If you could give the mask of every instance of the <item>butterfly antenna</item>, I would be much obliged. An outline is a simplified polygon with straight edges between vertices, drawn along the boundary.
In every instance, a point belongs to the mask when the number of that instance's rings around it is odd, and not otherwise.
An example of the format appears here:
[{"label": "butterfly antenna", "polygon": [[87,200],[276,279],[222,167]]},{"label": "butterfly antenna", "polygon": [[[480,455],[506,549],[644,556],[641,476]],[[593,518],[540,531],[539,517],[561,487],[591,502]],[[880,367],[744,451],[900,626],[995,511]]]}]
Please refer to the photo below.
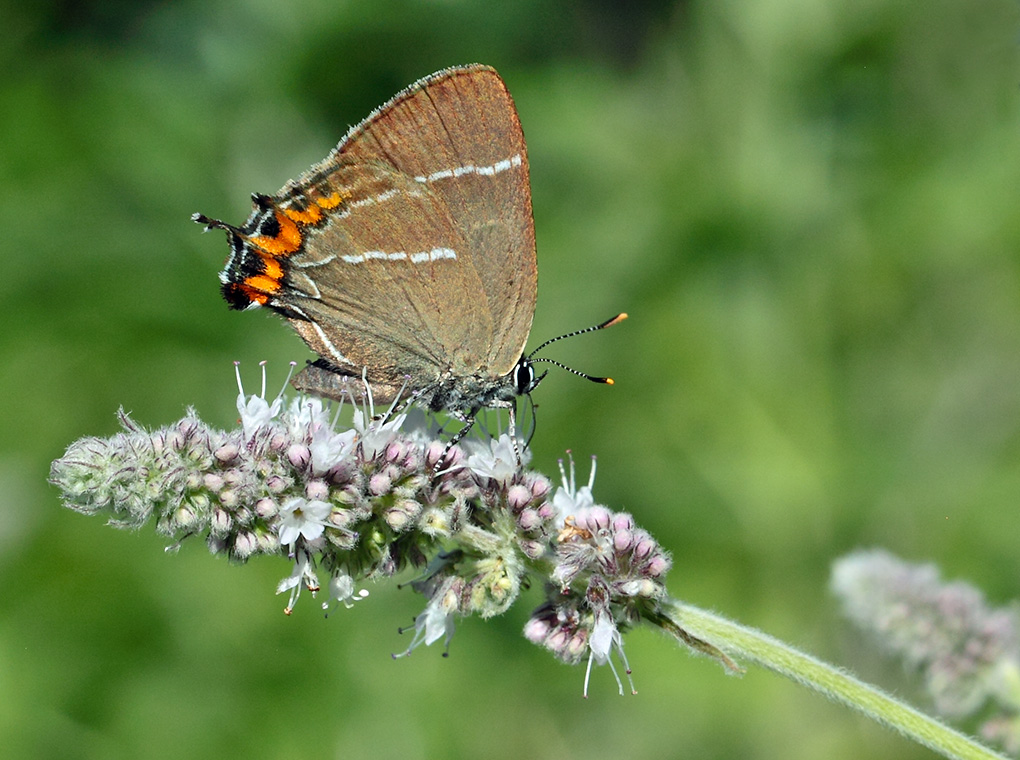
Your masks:
[{"label": "butterfly antenna", "polygon": [[240,228],[217,219],[214,219],[199,213],[193,213],[191,219],[195,222],[205,226],[205,232],[215,228],[219,228],[238,235],[242,237],[246,237]]},{"label": "butterfly antenna", "polygon": [[614,380],[610,377],[599,377],[590,375],[574,369],[564,364],[554,360],[545,358],[534,358],[528,360],[534,363],[546,363],[551,364],[578,376],[593,382],[603,384],[614,385]]},{"label": "butterfly antenna", "polygon": [[[608,377],[597,377],[581,372],[552,359],[542,358],[535,358],[535,354],[554,342],[567,338],[604,329],[621,322],[629,316],[625,313],[620,313],[603,323],[564,334],[545,341],[527,356],[528,361],[535,363],[546,363],[551,364],[590,381],[603,384],[614,384],[613,379]],[[540,378],[533,385],[537,385]]]},{"label": "butterfly antenna", "polygon": [[[628,318],[628,313],[621,313],[608,320],[600,324],[571,332],[546,340],[530,353],[527,358],[534,361],[550,361],[542,359],[532,359],[536,354],[548,345],[563,339],[608,328]],[[565,367],[562,367],[583,377],[588,377],[588,376]]]}]

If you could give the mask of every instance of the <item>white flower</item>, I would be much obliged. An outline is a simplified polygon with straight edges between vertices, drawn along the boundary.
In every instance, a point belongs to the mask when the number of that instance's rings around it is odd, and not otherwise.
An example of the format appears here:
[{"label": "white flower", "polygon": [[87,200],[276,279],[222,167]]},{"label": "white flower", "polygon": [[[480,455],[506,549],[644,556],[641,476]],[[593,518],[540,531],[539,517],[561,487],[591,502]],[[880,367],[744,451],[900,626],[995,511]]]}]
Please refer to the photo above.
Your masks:
[{"label": "white flower", "polygon": [[334,599],[349,609],[353,607],[354,603],[369,596],[368,590],[364,589],[356,591],[354,579],[346,572],[338,571],[331,577],[329,585],[329,601],[323,603],[323,609],[328,610]]},{"label": "white flower", "polygon": [[389,418],[385,415],[380,419],[373,419],[371,415],[361,410],[355,410],[353,417],[353,425],[360,439],[363,455],[366,460],[374,458],[377,454],[383,451],[399,430],[407,415],[402,413]]},{"label": "white flower", "polygon": [[608,662],[611,648],[615,642],[622,647],[622,638],[611,616],[607,613],[596,614],[596,621],[589,639],[589,648],[596,664],[603,665]]},{"label": "white flower", "polygon": [[595,622],[588,643],[590,653],[585,676],[583,694],[587,699],[590,674],[593,662],[598,665],[609,664],[611,670],[617,683],[620,695],[623,696],[623,685],[610,656],[614,648],[622,663],[630,685],[632,694],[636,694],[631,674],[631,670],[623,649],[622,637],[611,614],[606,610],[597,610],[595,614]]},{"label": "white flower", "polygon": [[336,433],[327,425],[322,425],[314,430],[309,447],[312,469],[315,474],[321,474],[326,472],[343,458],[345,454],[350,452],[357,435],[355,430],[348,430],[341,433]]},{"label": "white flower", "polygon": [[570,471],[568,476],[560,459],[559,466],[563,485],[556,490],[551,501],[556,513],[556,525],[561,528],[565,527],[566,519],[594,506],[594,500],[592,492],[596,471],[596,460],[593,455],[588,484],[579,488],[576,487],[576,475],[575,466],[572,456],[570,456]]},{"label": "white flower", "polygon": [[288,431],[293,438],[303,440],[323,427],[329,427],[329,421],[326,406],[320,398],[300,396],[291,400],[286,415]]},{"label": "white flower", "polygon": [[508,434],[504,433],[496,439],[491,439],[488,449],[483,448],[469,455],[466,460],[466,466],[481,478],[490,478],[505,485],[518,471],[518,449],[515,445],[514,439]]},{"label": "white flower", "polygon": [[[459,579],[453,578],[446,578],[433,588],[433,593],[424,611],[415,618],[415,634],[408,648],[401,653],[393,655],[394,659],[410,655],[413,650],[422,644],[430,645],[445,635],[445,645],[448,650],[455,629],[454,614],[458,607],[458,590],[461,586]],[[419,591],[425,586],[430,586],[437,580],[433,578],[418,587]]]},{"label": "white flower", "polygon": [[279,517],[279,540],[282,545],[294,545],[299,537],[303,537],[307,542],[318,538],[322,535],[326,526],[326,518],[330,515],[331,507],[328,503],[316,500],[309,501],[301,497],[292,497],[282,505]]},{"label": "white flower", "polygon": [[239,393],[236,404],[245,437],[249,438],[276,417],[282,406],[282,391],[271,404],[265,400],[266,382],[265,364],[264,360],[260,365],[262,369],[262,384],[261,395],[252,395],[246,401],[239,371],[239,362],[235,362],[235,372]]},{"label": "white flower", "polygon": [[404,652],[393,655],[394,659],[410,655],[413,650],[422,644],[429,646],[445,634],[445,644],[447,649],[454,633],[455,626],[453,612],[446,609],[447,605],[443,604],[443,595],[439,595],[428,602],[424,611],[415,618],[415,633],[411,643]]},{"label": "white flower", "polygon": [[299,551],[295,558],[295,567],[290,575],[278,584],[276,593],[279,594],[289,590],[291,592],[288,604],[284,609],[285,614],[290,615],[300,594],[302,587],[307,587],[313,595],[319,590],[318,578],[314,571],[310,556],[305,552]]},{"label": "white flower", "polygon": [[425,645],[429,646],[445,634],[448,643],[454,632],[453,614],[444,611],[441,604],[429,603],[424,612],[420,614],[416,620],[416,638],[420,638]]}]

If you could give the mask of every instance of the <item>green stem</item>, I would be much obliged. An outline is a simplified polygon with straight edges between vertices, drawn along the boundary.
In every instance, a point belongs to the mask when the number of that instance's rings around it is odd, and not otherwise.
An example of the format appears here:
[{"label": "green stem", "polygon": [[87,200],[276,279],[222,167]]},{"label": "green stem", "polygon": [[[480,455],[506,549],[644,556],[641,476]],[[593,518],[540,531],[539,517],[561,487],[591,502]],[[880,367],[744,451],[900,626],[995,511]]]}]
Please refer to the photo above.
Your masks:
[{"label": "green stem", "polygon": [[758,664],[815,690],[914,740],[947,757],[971,760],[979,758],[1002,760],[1006,758],[874,687],[860,681],[846,672],[825,663],[757,630],[743,626],[693,606],[674,601],[666,607],[665,614],[651,621],[695,649],[720,659],[731,671],[736,667],[728,655]]}]

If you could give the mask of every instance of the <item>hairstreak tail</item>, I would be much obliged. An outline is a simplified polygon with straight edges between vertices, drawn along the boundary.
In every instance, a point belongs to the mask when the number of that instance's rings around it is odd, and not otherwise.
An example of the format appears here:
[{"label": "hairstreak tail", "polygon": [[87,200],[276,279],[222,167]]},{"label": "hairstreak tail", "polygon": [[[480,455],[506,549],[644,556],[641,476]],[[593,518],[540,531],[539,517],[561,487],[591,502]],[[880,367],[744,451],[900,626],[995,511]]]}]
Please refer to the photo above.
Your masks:
[{"label": "hairstreak tail", "polygon": [[[435,411],[447,411],[465,424],[449,445],[464,436],[481,408],[508,408],[513,426],[516,397],[532,392],[544,376],[535,373],[535,362],[559,363],[524,353],[536,304],[537,270],[526,144],[513,100],[495,69],[480,64],[447,69],[415,82],[352,128],[328,157],[272,196],[254,194],[251,216],[239,227],[195,213],[194,221],[226,231],[231,253],[220,276],[224,298],[235,310],[267,306],[282,315],[320,358],[307,366],[291,381],[298,390],[333,399],[354,396],[364,376],[376,400],[386,403],[401,397]],[[570,335],[601,329],[627,317],[623,315]],[[613,382],[570,370],[595,382]]]}]

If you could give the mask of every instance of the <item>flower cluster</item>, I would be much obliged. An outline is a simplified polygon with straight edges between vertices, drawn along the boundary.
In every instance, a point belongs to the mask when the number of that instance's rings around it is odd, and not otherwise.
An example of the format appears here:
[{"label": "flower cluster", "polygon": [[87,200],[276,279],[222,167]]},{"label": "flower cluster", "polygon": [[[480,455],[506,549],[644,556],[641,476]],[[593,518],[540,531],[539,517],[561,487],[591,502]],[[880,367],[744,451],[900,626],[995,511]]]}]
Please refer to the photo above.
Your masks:
[{"label": "flower cluster", "polygon": [[116,526],[138,528],[154,517],[157,530],[178,545],[190,536],[203,535],[211,551],[242,562],[258,554],[285,555],[294,564],[276,591],[290,594],[285,610],[289,615],[303,591],[319,592],[321,574],[328,575],[329,602],[349,606],[368,594],[357,586],[412,568],[419,574],[410,586],[426,598],[425,610],[416,618],[412,641],[403,654],[451,635],[457,616],[491,617],[507,610],[517,599],[528,577],[543,579],[548,595],[526,626],[526,637],[568,662],[608,663],[614,651],[624,663],[621,634],[643,618],[654,620],[666,593],[662,580],[670,565],[669,557],[631,517],[594,504],[589,485],[577,489],[572,471],[555,493],[547,477],[525,469],[516,441],[506,434],[487,444],[452,446],[418,432],[404,432],[405,414],[375,414],[366,384],[367,409],[355,408],[351,429],[337,430],[337,411],[316,398],[266,400],[264,370],[262,395],[245,396],[238,373],[240,426],[227,432],[209,427],[192,412],[169,427],[147,432],[121,412],[122,432],[107,439],[87,438],[75,442],[51,468],[51,481],[61,489],[66,506],[86,514],[103,514]]},{"label": "flower cluster", "polygon": [[563,475],[564,484],[551,501],[557,511],[558,528],[546,602],[535,610],[525,628],[525,636],[534,643],[542,645],[563,661],[574,664],[589,656],[585,683],[585,694],[592,664],[610,664],[621,693],[623,688],[609,655],[616,651],[629,677],[630,671],[623,649],[621,632],[645,617],[667,594],[662,580],[670,565],[669,557],[647,532],[637,528],[630,514],[612,512],[605,507],[594,504],[591,492],[595,472],[594,461],[588,486],[576,488],[572,460],[570,477]]},{"label": "flower cluster", "polygon": [[872,633],[882,645],[924,675],[926,688],[938,712],[952,719],[975,715],[987,704],[995,705],[981,729],[986,739],[999,742],[1011,754],[1020,753],[1020,621],[1016,609],[989,609],[980,591],[964,582],[942,582],[935,565],[910,565],[885,551],[858,551],[835,562],[831,584],[848,617],[859,627]]}]

